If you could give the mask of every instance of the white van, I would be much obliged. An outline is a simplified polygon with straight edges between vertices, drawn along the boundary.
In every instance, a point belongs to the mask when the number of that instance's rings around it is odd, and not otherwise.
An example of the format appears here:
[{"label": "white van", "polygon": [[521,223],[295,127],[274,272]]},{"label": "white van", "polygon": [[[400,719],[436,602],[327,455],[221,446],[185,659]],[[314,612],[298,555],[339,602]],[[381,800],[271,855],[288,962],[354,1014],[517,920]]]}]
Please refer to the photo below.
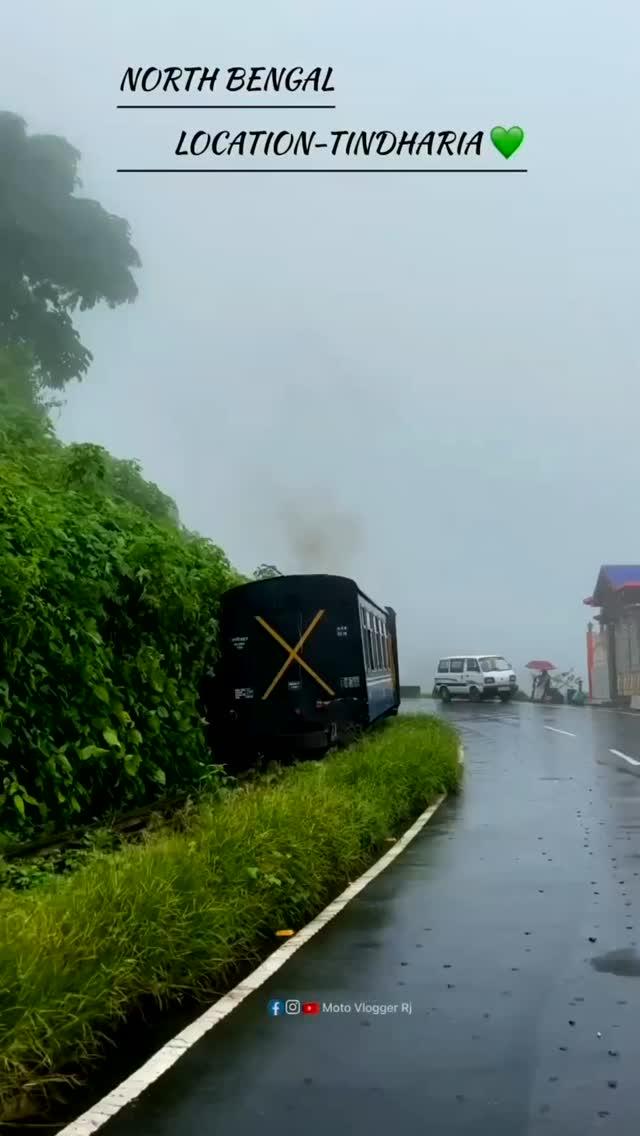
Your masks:
[{"label": "white van", "polygon": [[454,656],[441,659],[436,673],[433,694],[448,703],[453,697],[463,697],[473,701],[499,697],[504,702],[509,701],[518,690],[515,672],[511,666],[503,657],[494,655],[476,655],[472,656]]}]

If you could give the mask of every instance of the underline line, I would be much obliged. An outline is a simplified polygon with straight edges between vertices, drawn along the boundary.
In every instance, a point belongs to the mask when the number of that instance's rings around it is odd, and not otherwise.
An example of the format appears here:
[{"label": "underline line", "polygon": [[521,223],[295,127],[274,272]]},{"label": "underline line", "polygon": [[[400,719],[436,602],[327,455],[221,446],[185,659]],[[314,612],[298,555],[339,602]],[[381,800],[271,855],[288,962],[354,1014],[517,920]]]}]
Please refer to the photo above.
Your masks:
[{"label": "underline line", "polygon": [[169,173],[188,174],[266,174],[299,173],[303,174],[326,173],[351,174],[389,174],[393,173],[412,174],[462,173],[467,174],[500,174],[529,173],[527,168],[478,168],[460,167],[448,169],[444,167],[424,168],[375,168],[371,169],[331,167],[327,168],[286,168],[119,168],[115,171],[119,173],[160,174]]},{"label": "underline line", "polygon": [[262,104],[258,103],[228,104],[152,104],[146,103],[144,104],[118,104],[115,109],[159,109],[186,110],[205,109],[228,110],[254,110],[258,109],[269,110],[295,110],[336,109],[336,104]]}]

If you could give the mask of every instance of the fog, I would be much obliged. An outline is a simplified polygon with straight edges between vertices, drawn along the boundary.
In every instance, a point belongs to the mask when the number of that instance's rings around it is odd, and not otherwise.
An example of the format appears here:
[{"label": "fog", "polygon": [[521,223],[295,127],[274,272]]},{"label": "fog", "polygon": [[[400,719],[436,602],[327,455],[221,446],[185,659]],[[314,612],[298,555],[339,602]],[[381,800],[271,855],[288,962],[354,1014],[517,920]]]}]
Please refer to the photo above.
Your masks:
[{"label": "fog", "polygon": [[[140,458],[146,476],[176,499],[184,524],[212,538],[245,573],[266,561],[285,571],[334,571],[353,576],[370,596],[397,609],[402,678],[429,686],[438,654],[484,651],[508,655],[518,667],[540,655],[585,673],[585,607],[601,562],[638,562],[640,547],[628,494],[636,479],[639,394],[636,323],[638,246],[637,49],[640,15],[629,1],[520,4],[497,1],[297,4],[283,0],[215,5],[196,0],[163,6],[154,1],[4,0],[1,108],[23,115],[31,131],[61,134],[82,152],[82,192],[129,221],[141,261],[138,302],[125,309],[98,308],[76,321],[95,358],[87,379],[68,390],[57,428],[63,439],[101,443],[118,456]],[[525,175],[267,175],[212,177],[118,174],[117,167],[170,166],[181,129],[321,128],[305,111],[117,111],[126,66],[333,66],[336,109],[322,129],[488,130],[497,123],[523,125]]]}]

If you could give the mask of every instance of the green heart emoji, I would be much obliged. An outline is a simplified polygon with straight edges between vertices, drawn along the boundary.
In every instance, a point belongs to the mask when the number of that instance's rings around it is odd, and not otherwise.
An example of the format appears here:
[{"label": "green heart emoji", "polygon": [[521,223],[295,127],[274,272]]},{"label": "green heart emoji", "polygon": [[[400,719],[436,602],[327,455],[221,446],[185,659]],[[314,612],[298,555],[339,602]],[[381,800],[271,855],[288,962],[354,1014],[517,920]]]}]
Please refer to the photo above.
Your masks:
[{"label": "green heart emoji", "polygon": [[507,159],[519,148],[524,139],[524,131],[518,126],[513,126],[508,130],[501,126],[497,126],[492,129],[490,135],[492,141],[497,150]]}]

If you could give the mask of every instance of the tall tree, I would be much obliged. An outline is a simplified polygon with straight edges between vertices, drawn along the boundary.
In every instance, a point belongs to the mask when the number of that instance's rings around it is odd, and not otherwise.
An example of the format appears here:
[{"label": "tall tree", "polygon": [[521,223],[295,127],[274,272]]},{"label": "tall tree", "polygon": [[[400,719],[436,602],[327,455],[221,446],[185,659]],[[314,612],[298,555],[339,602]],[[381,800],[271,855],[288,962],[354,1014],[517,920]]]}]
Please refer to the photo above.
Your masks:
[{"label": "tall tree", "polygon": [[140,258],[131,243],[128,222],[107,212],[98,202],[75,195],[80,183],[77,171],[81,154],[63,138],[50,135],[28,135],[25,120],[14,114],[0,111],[0,346],[29,347],[36,363],[38,378],[43,386],[60,389],[72,379],[85,375],[93,356],[82,343],[72,321],[73,311],[90,309],[103,300],[111,307],[135,300],[138,290],[131,270],[140,266]]},{"label": "tall tree", "polygon": [[37,444],[55,437],[48,411],[58,404],[51,398],[47,398],[39,387],[33,371],[32,361],[28,352],[20,348],[0,349],[0,462],[6,453],[7,447],[17,442],[21,450],[33,443]]},{"label": "tall tree", "polygon": [[276,566],[267,564],[262,564],[254,571],[253,576],[255,580],[261,580],[284,575]]}]

